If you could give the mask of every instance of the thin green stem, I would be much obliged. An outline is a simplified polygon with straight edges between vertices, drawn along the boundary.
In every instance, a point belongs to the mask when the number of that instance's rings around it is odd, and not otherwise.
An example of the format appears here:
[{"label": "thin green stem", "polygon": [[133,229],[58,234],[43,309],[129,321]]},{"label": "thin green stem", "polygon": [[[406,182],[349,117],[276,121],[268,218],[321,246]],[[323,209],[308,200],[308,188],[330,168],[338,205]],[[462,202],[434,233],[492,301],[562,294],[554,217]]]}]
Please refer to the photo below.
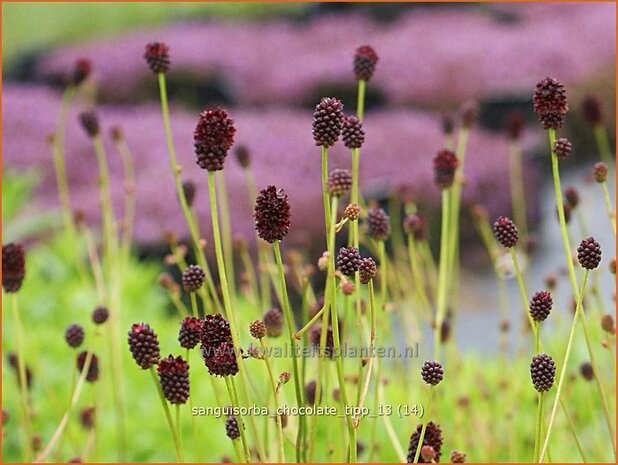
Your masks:
[{"label": "thin green stem", "polygon": [[11,307],[14,321],[17,344],[18,382],[19,386],[23,410],[23,414],[26,437],[23,444],[24,452],[24,461],[28,463],[31,459],[31,441],[32,435],[31,416],[27,380],[26,368],[24,358],[24,353],[23,328],[19,314],[17,293],[13,293],[11,297]]},{"label": "thin green stem", "polygon": [[541,391],[538,395],[537,413],[536,420],[535,442],[534,457],[534,461],[537,462],[539,457],[539,451],[540,447],[541,435],[543,420],[543,408],[545,393]]},{"label": "thin green stem", "polygon": [[357,116],[360,121],[363,121],[365,101],[366,87],[366,81],[362,79],[358,81],[357,102]]},{"label": "thin green stem", "polygon": [[434,331],[434,360],[440,360],[441,330],[446,311],[447,299],[448,275],[449,240],[450,198],[450,189],[442,189],[442,220],[441,227],[440,258],[438,276],[437,310]]},{"label": "thin green stem", "polygon": [[175,447],[177,460],[180,462],[183,462],[182,454],[176,428],[175,428],[174,424],[169,407],[153,365],[149,369],[149,370],[158,393],[162,406],[164,410],[170,431]]},{"label": "thin green stem", "polygon": [[100,191],[100,199],[103,218],[104,246],[107,267],[108,271],[112,269],[114,265],[114,257],[116,249],[115,228],[115,219],[112,207],[111,194],[109,180],[109,171],[105,151],[99,134],[92,139],[98,163]]},{"label": "thin green stem", "polygon": [[[292,367],[295,389],[296,401],[299,408],[303,405],[303,395],[299,368],[298,366],[296,341],[294,336],[295,328],[289,300],[283,267],[283,262],[279,242],[275,241],[273,247],[277,268],[283,303],[283,308],[284,316],[288,330],[289,335],[290,347],[292,351]],[[297,435],[296,454],[296,458],[297,462],[301,462],[301,449],[302,445],[300,440],[305,422],[305,418],[302,414],[299,419],[299,426]]]},{"label": "thin green stem", "polygon": [[601,185],[604,197],[604,200],[608,216],[614,235],[616,237],[616,216],[611,204],[610,195],[605,182],[604,181]]},{"label": "thin green stem", "polygon": [[[279,408],[279,395],[277,387],[277,381],[275,377],[268,357],[264,357],[264,361],[266,366],[271,386],[274,399],[278,439],[278,460],[281,464],[285,462],[284,444],[284,440],[282,426],[281,415],[278,414]],[[263,351],[265,352],[265,345],[263,339],[259,339],[260,345]]]},{"label": "thin green stem", "polygon": [[610,146],[607,134],[606,128],[601,124],[596,124],[593,129],[597,146],[599,150],[602,159],[608,166],[612,166],[613,162],[612,152]]},{"label": "thin green stem", "polygon": [[[162,114],[165,132],[170,164],[175,183],[177,194],[185,220],[189,229],[192,240],[195,253],[198,263],[205,271],[209,269],[201,243],[201,237],[197,223],[187,202],[182,185],[182,181],[180,175],[180,168],[178,164],[173,139],[170,119],[165,73],[158,73],[158,79]],[[220,305],[217,292],[212,281],[208,279],[209,289],[213,301],[217,306],[217,311],[222,311]]]},{"label": "thin green stem", "polygon": [[555,399],[553,405],[545,438],[538,461],[541,463],[545,456],[551,434],[557,408],[560,401],[564,379],[565,379],[566,371],[572,347],[577,321],[582,311],[582,303],[589,275],[589,270],[585,269],[582,281],[581,292],[577,299],[576,309],[570,331],[560,375],[557,387]]},{"label": "thin green stem", "polygon": [[218,198],[220,202],[221,225],[224,256],[225,259],[228,283],[230,287],[230,294],[233,302],[237,294],[236,289],[234,261],[231,224],[229,211],[228,191],[224,172],[222,171],[217,174],[217,182]]},{"label": "thin green stem", "polygon": [[180,404],[176,404],[175,408],[176,418],[176,433],[178,440],[178,445],[180,450],[182,450],[182,432],[180,420]]},{"label": "thin green stem", "polygon": [[[514,269],[515,274],[518,285],[520,296],[525,313],[526,312],[529,322],[531,328],[533,332],[535,341],[540,345],[538,334],[538,328],[535,322],[530,314],[529,308],[528,297],[525,286],[522,273],[519,264],[515,249],[512,247],[508,249],[513,263]],[[537,353],[540,349],[540,347],[537,347]]]},{"label": "thin green stem", "polygon": [[523,177],[523,168],[522,151],[521,146],[518,141],[512,141],[509,146],[510,156],[510,168],[509,172],[510,178],[511,204],[515,221],[521,232],[523,238],[528,238],[525,191]]},{"label": "thin green stem", "polygon": [[[374,364],[374,351],[376,336],[376,318],[375,297],[373,279],[368,282],[369,297],[370,327],[369,354],[369,358],[367,370],[360,397],[357,403],[357,407],[356,411],[360,412],[364,404],[367,395],[371,377],[373,364]],[[360,419],[358,413],[354,419],[354,427],[358,430]]]},{"label": "thin green stem", "polygon": [[125,202],[123,222],[123,232],[121,246],[122,256],[125,263],[128,259],[132,240],[135,217],[136,199],[135,191],[136,187],[135,180],[135,173],[133,159],[131,152],[124,137],[115,141],[116,148],[121,156],[124,174]]},{"label": "thin green stem", "polygon": [[[213,171],[208,171],[208,177],[209,199],[217,265],[223,296],[223,302],[226,315],[229,321],[235,353],[240,375],[243,392],[248,402],[252,402],[248,387],[247,377],[243,360],[239,350],[241,346],[239,341],[238,330],[229,292],[225,267],[219,223],[217,204],[217,198],[214,173]],[[252,427],[258,450],[261,459],[265,458],[264,448],[263,444],[259,439],[258,429],[253,416],[249,414],[249,420]],[[242,420],[239,416],[239,428],[243,430]]]},{"label": "thin green stem", "polygon": [[[564,414],[567,419],[572,436],[582,460],[583,463],[587,463],[586,457],[580,442],[576,434],[576,427],[572,418],[568,411],[564,402],[561,397],[559,401]],[[548,456],[549,459],[549,453]]]},{"label": "thin green stem", "polygon": [[321,170],[322,180],[323,198],[324,210],[326,229],[327,232],[330,231],[330,220],[331,216],[329,199],[328,184],[328,149],[322,145],[321,150]]},{"label": "thin green stem", "polygon": [[[249,450],[245,432],[245,428],[241,418],[237,415],[237,420],[238,426],[240,433],[240,437],[246,462],[250,462],[251,460],[250,450]],[[240,406],[240,402],[234,379],[235,378],[229,376],[225,378],[226,385],[231,399],[234,406]],[[265,455],[260,455],[260,461],[265,460]]]},{"label": "thin green stem", "polygon": [[190,292],[190,298],[191,302],[192,312],[193,317],[197,318],[199,315],[198,311],[197,302],[196,296],[194,292]]},{"label": "thin green stem", "polygon": [[[427,423],[429,422],[423,422],[423,424],[414,458],[413,463],[418,463],[423,443],[426,431]],[[426,411],[426,415],[429,417],[431,410],[433,395],[434,386],[430,384],[429,389],[429,393]]]}]

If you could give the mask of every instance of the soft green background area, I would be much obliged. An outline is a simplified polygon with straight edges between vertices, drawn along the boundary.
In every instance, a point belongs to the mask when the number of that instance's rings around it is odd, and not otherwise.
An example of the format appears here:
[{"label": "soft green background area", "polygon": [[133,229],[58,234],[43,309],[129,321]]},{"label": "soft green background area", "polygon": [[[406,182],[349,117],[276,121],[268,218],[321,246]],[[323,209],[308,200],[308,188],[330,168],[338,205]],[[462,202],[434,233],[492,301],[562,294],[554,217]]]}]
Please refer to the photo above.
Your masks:
[{"label": "soft green background area", "polygon": [[3,66],[11,64],[20,53],[27,52],[69,42],[84,40],[121,32],[134,27],[162,25],[174,20],[211,17],[224,18],[263,17],[282,13],[295,14],[307,8],[307,4],[295,3],[240,3],[234,2],[200,3],[159,3],[155,2],[139,3],[132,2],[98,3],[81,2],[60,3],[34,2],[32,3],[2,3],[2,12]]}]

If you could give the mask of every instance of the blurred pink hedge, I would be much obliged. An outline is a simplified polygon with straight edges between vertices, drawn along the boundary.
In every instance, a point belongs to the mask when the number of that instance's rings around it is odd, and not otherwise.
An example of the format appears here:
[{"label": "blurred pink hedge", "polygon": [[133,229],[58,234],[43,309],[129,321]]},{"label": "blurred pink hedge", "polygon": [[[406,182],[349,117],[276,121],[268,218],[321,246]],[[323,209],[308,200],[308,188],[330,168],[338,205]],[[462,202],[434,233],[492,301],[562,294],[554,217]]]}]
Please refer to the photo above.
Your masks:
[{"label": "blurred pink hedge", "polygon": [[[131,100],[145,79],[153,78],[141,58],[145,42],[161,39],[171,46],[171,72],[190,72],[198,80],[214,74],[220,74],[240,104],[261,103],[296,103],[306,101],[321,84],[353,84],[351,65],[353,50],[361,44],[370,43],[380,54],[379,66],[371,85],[384,93],[389,102],[398,104],[453,105],[470,98],[481,99],[488,96],[519,95],[526,97],[535,81],[546,75],[556,76],[565,82],[580,83],[599,74],[608,73],[615,61],[615,5],[611,3],[552,3],[547,5],[527,4],[492,4],[474,9],[414,8],[392,23],[378,23],[360,14],[327,14],[303,23],[278,20],[265,22],[203,23],[180,24],[155,31],[143,31],[95,43],[63,48],[48,54],[37,67],[39,78],[64,74],[78,56],[91,58],[101,86],[102,96],[108,100]],[[494,10],[503,10],[517,18],[512,22],[498,21]]]},{"label": "blurred pink hedge", "polygon": [[[308,111],[277,107],[267,107],[262,109],[232,109],[231,115],[236,121],[237,132],[236,143],[248,146],[251,151],[251,164],[259,188],[272,183],[286,189],[290,197],[293,221],[290,240],[296,243],[305,243],[322,230],[321,214],[320,153],[313,143],[311,132],[312,113]],[[122,165],[109,136],[109,129],[117,124],[122,127],[135,159],[137,182],[137,213],[136,238],[141,244],[159,242],[164,231],[187,233],[178,204],[170,171],[161,117],[158,104],[127,107],[102,106],[98,109],[109,159],[114,203],[118,215],[122,214]],[[432,159],[443,144],[439,118],[431,114],[400,110],[368,113],[365,124],[367,139],[362,151],[361,176],[365,195],[369,198],[383,196],[390,190],[403,186],[410,187],[420,205],[431,208],[439,203],[439,192],[433,184]],[[5,169],[39,167],[44,177],[36,201],[43,207],[58,207],[53,162],[45,136],[53,131],[60,102],[60,94],[41,86],[5,84],[3,91],[3,154]],[[507,140],[474,129],[470,138],[466,169],[468,182],[464,197],[469,200],[483,200],[492,213],[505,213],[510,205],[507,183]],[[90,221],[99,222],[96,160],[89,141],[77,121],[79,103],[68,118],[67,139],[67,166],[74,208],[84,211]],[[205,236],[210,232],[209,211],[207,200],[206,174],[195,165],[192,135],[198,116],[179,108],[172,108],[172,123],[179,161],[183,168],[183,178],[193,180],[199,185],[195,203]],[[247,237],[253,236],[252,206],[249,202],[242,172],[231,153],[224,169],[231,198],[233,228]],[[349,166],[349,151],[339,142],[330,152],[330,168]]]}]

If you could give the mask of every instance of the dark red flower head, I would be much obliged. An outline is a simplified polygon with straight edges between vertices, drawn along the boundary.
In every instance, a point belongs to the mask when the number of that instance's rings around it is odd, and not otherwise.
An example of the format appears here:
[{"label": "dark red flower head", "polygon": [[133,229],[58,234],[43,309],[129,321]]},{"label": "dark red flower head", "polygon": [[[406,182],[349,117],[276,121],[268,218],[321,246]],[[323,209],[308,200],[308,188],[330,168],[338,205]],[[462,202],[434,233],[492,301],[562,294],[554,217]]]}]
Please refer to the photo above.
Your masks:
[{"label": "dark red flower head", "polygon": [[[431,421],[427,423],[425,434],[421,446],[431,446],[435,453],[434,461],[439,462],[441,454],[441,448],[443,444],[443,438],[441,429],[439,425]],[[409,446],[407,460],[408,463],[413,463],[420,439],[423,424],[418,424],[416,429],[411,436]],[[424,463],[422,455],[419,458],[419,462]]]},{"label": "dark red flower head", "polygon": [[354,55],[353,67],[355,76],[357,80],[369,81],[373,75],[379,57],[373,48],[368,45],[364,45],[357,48]]},{"label": "dark red flower head", "polygon": [[172,404],[182,404],[186,403],[189,397],[190,390],[189,379],[189,364],[179,356],[175,358],[171,355],[166,358],[161,359],[158,365],[157,370],[159,377],[162,390],[166,399]]},{"label": "dark red flower head", "polygon": [[73,86],[78,86],[84,81],[88,78],[91,72],[91,62],[89,59],[81,58],[76,60],[71,76],[70,81]]},{"label": "dark red flower head", "polygon": [[582,105],[582,110],[584,117],[588,123],[594,126],[598,125],[603,123],[603,115],[600,101],[596,96],[589,95],[583,100]]},{"label": "dark red flower head", "polygon": [[23,247],[20,243],[10,243],[2,246],[2,284],[5,291],[10,293],[18,291],[21,287],[25,274],[25,255]]},{"label": "dark red flower head", "polygon": [[493,228],[494,234],[496,238],[501,245],[506,248],[512,248],[517,244],[518,240],[518,230],[516,226],[510,218],[504,216],[500,216],[494,223]]},{"label": "dark red flower head", "polygon": [[534,94],[533,99],[534,110],[539,117],[542,124],[545,129],[557,129],[562,127],[564,117],[569,109],[566,94],[564,87],[558,80],[548,77],[537,83]]},{"label": "dark red flower head", "polygon": [[218,107],[210,110],[204,110],[200,115],[194,134],[194,148],[197,159],[197,163],[200,167],[209,171],[215,171],[223,169],[223,164],[227,155],[227,153],[234,143],[234,138],[236,130],[234,126],[234,121],[230,118],[225,110]]},{"label": "dark red flower head", "polygon": [[343,113],[343,105],[339,99],[329,97],[325,97],[316,105],[313,116],[313,128],[312,133],[316,146],[322,146],[326,148],[332,147],[338,139],[342,130],[344,114]]},{"label": "dark red flower head", "polygon": [[238,145],[235,150],[236,159],[241,167],[245,169],[250,167],[250,152],[247,146],[243,145]]},{"label": "dark red flower head", "polygon": [[525,124],[525,120],[523,114],[519,111],[512,111],[507,114],[505,122],[505,130],[508,136],[511,140],[515,140],[519,139],[523,130]]},{"label": "dark red flower head", "polygon": [[183,194],[189,207],[192,207],[195,196],[197,189],[196,184],[191,180],[186,180],[182,182],[182,186]]},{"label": "dark red flower head", "polygon": [[99,135],[100,131],[100,125],[98,116],[96,112],[92,111],[86,111],[79,114],[79,121],[82,127],[86,133],[90,138],[94,138]]},{"label": "dark red flower head", "polygon": [[602,253],[600,245],[593,237],[589,237],[582,240],[577,249],[577,257],[580,264],[583,268],[590,270],[597,268],[601,261]]},{"label": "dark red flower head", "polygon": [[283,324],[284,320],[283,313],[279,308],[275,307],[270,309],[265,313],[263,317],[263,321],[265,325],[266,330],[266,334],[270,337],[277,337],[281,335],[283,331]]},{"label": "dark red flower head", "polygon": [[159,342],[156,334],[148,324],[144,323],[134,323],[128,333],[128,342],[131,353],[136,363],[143,369],[147,369],[158,363],[160,356]]},{"label": "dark red flower head", "polygon": [[95,382],[99,376],[99,371],[98,358],[93,352],[89,357],[89,352],[84,351],[77,355],[76,364],[78,369],[81,373],[86,368],[86,364],[87,358],[90,358],[90,364],[89,364],[86,376],[86,381],[91,382]]},{"label": "dark red flower head", "polygon": [[461,123],[462,127],[468,129],[474,125],[478,118],[479,112],[479,103],[473,100],[468,100],[462,104],[460,109],[461,117]]},{"label": "dark red flower head", "polygon": [[441,189],[450,188],[454,181],[455,176],[455,172],[459,164],[458,160],[454,152],[444,148],[443,150],[439,151],[433,161],[434,165],[434,183]]},{"label": "dark red flower head", "polygon": [[170,63],[169,56],[169,46],[160,42],[153,42],[146,45],[145,52],[143,56],[152,72],[156,74],[168,72]]},{"label": "dark red flower head", "polygon": [[529,308],[531,317],[536,321],[540,322],[545,320],[549,315],[552,309],[553,303],[552,297],[549,291],[537,291],[533,296],[529,304]]},{"label": "dark red flower head", "polygon": [[233,376],[237,374],[239,370],[236,357],[235,349],[232,342],[223,342],[212,351],[212,355],[210,355],[210,351],[206,352],[206,348],[202,345],[202,352],[205,364],[212,375],[224,377],[227,376]]},{"label": "dark red flower head", "polygon": [[572,150],[572,143],[568,139],[564,138],[560,138],[555,141],[554,145],[553,150],[557,157],[557,158],[561,160],[567,158],[570,154]]},{"label": "dark red flower head", "polygon": [[290,208],[288,196],[283,189],[277,189],[275,186],[271,185],[260,191],[257,197],[254,211],[255,227],[260,238],[270,243],[277,241],[281,241],[288,233],[291,225],[290,218]]},{"label": "dark red flower head", "polygon": [[329,194],[334,197],[340,197],[344,195],[351,189],[352,185],[352,176],[350,172],[346,169],[340,169],[338,168],[333,170],[329,173],[328,182],[327,186]]},{"label": "dark red flower head", "polygon": [[195,317],[187,316],[181,322],[178,339],[181,347],[191,349],[195,347],[201,341],[202,326],[203,324],[201,319]]},{"label": "dark red flower head", "polygon": [[592,172],[594,181],[598,183],[603,183],[606,181],[608,173],[608,168],[606,164],[602,162],[597,162],[594,166]]},{"label": "dark red flower head", "polygon": [[362,284],[367,284],[371,280],[377,275],[377,266],[375,262],[371,257],[367,257],[362,259],[359,264],[359,279]]},{"label": "dark red flower head", "polygon": [[362,147],[365,138],[365,134],[360,121],[356,116],[345,116],[343,119],[343,125],[341,134],[345,147],[352,149],[357,149]]},{"label": "dark red flower head", "polygon": [[420,241],[427,240],[429,236],[428,231],[428,223],[425,217],[417,213],[415,214],[411,214],[406,216],[404,220],[403,225],[404,229],[407,234],[411,234],[415,240]]},{"label": "dark red flower head", "polygon": [[214,355],[214,350],[223,342],[232,342],[232,336],[229,323],[221,314],[215,314],[213,315],[207,315],[202,322],[202,325],[200,338],[203,348],[207,346],[209,351],[213,352],[210,356]]},{"label": "dark red flower head", "polygon": [[366,223],[368,236],[377,241],[384,241],[390,236],[391,230],[390,218],[386,212],[381,208],[372,208],[367,212]]}]

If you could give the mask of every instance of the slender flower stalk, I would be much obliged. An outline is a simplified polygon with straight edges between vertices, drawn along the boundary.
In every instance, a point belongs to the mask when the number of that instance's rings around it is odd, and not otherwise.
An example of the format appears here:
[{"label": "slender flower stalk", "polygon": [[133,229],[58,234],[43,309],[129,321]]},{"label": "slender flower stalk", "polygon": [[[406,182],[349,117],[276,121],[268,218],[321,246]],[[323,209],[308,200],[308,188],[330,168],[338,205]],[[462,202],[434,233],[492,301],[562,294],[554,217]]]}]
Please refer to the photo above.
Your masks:
[{"label": "slender flower stalk", "polygon": [[226,266],[226,270],[228,274],[227,278],[230,289],[230,293],[233,303],[237,296],[234,266],[234,259],[232,241],[233,239],[231,227],[231,223],[229,211],[228,191],[225,176],[223,170],[217,174],[217,182],[218,198],[220,203],[222,239],[224,255]]},{"label": "slender flower stalk", "polygon": [[[185,220],[189,229],[198,263],[204,270],[209,269],[203,249],[201,246],[201,236],[198,225],[187,202],[180,175],[180,167],[178,164],[172,134],[168,101],[166,81],[166,77],[164,72],[157,73],[160,95],[161,107],[171,170],[174,178],[177,194]],[[215,303],[219,303],[217,293],[213,283],[209,281],[209,290],[212,299]],[[217,304],[217,311],[221,312],[222,308]]]},{"label": "slender flower stalk", "polygon": [[438,278],[437,311],[435,320],[434,335],[434,359],[440,359],[440,353],[441,338],[440,334],[446,312],[447,300],[448,274],[448,266],[449,248],[452,244],[449,242],[450,205],[451,207],[450,194],[450,189],[442,189],[442,218],[441,227],[440,256]]},{"label": "slender flower stalk", "polygon": [[124,174],[125,201],[123,223],[123,231],[121,243],[121,255],[123,262],[127,261],[130,253],[130,249],[133,237],[133,232],[135,219],[136,197],[136,189],[135,172],[132,154],[122,132],[119,128],[115,128],[112,132],[112,138],[118,152],[121,156]]},{"label": "slender flower stalk", "polygon": [[[251,397],[249,394],[246,371],[242,357],[238,349],[241,347],[238,337],[238,328],[236,322],[235,314],[232,308],[232,304],[228,285],[222,246],[221,233],[219,222],[215,181],[215,172],[208,170],[208,177],[209,199],[217,265],[223,294],[223,302],[227,318],[229,319],[235,355],[239,370],[241,379],[241,383],[246,399],[250,402]],[[263,448],[263,444],[259,439],[259,433],[254,418],[250,415],[249,417],[252,427],[260,457],[266,457]],[[238,419],[240,431],[244,430],[240,416]]]},{"label": "slender flower stalk", "polygon": [[598,148],[602,159],[608,166],[612,166],[613,162],[612,150],[611,150],[608,137],[606,127],[602,124],[596,124],[593,129],[596,142]]},{"label": "slender flower stalk", "polygon": [[[368,282],[369,300],[370,324],[369,355],[370,355],[364,382],[362,384],[362,391],[357,403],[357,413],[363,406],[368,392],[374,361],[374,351],[376,336],[376,315],[375,294],[374,290],[373,279]],[[360,420],[359,415],[357,414],[354,418],[354,425],[355,429],[358,429]],[[359,386],[361,385],[359,379]]]},{"label": "slender flower stalk", "polygon": [[[427,427],[427,422],[423,422],[423,424],[420,435],[416,451],[414,457],[413,463],[418,463]],[[431,409],[432,405],[433,397],[434,386],[430,384],[429,389],[427,405],[425,410],[425,414],[429,417],[431,413]]]},{"label": "slender flower stalk", "polygon": [[509,155],[510,167],[509,172],[510,178],[511,204],[515,221],[522,233],[522,236],[525,240],[528,236],[525,190],[523,179],[523,170],[522,149],[518,140],[512,140],[509,145],[510,157]]},{"label": "slender flower stalk", "polygon": [[173,421],[167,400],[166,400],[160,383],[155,370],[154,366],[150,366],[149,370],[158,393],[162,406],[163,407],[175,448],[176,453],[176,457],[179,462],[183,462],[182,453],[179,440],[178,433]]},{"label": "slender flower stalk", "polygon": [[[280,404],[279,397],[279,392],[276,379],[274,376],[270,361],[267,356],[264,356],[264,361],[267,369],[272,391],[275,406],[277,430],[278,442],[278,459],[279,463],[285,463],[284,440],[281,416],[278,413]],[[263,338],[259,338],[261,349],[266,353],[266,349]]]}]

